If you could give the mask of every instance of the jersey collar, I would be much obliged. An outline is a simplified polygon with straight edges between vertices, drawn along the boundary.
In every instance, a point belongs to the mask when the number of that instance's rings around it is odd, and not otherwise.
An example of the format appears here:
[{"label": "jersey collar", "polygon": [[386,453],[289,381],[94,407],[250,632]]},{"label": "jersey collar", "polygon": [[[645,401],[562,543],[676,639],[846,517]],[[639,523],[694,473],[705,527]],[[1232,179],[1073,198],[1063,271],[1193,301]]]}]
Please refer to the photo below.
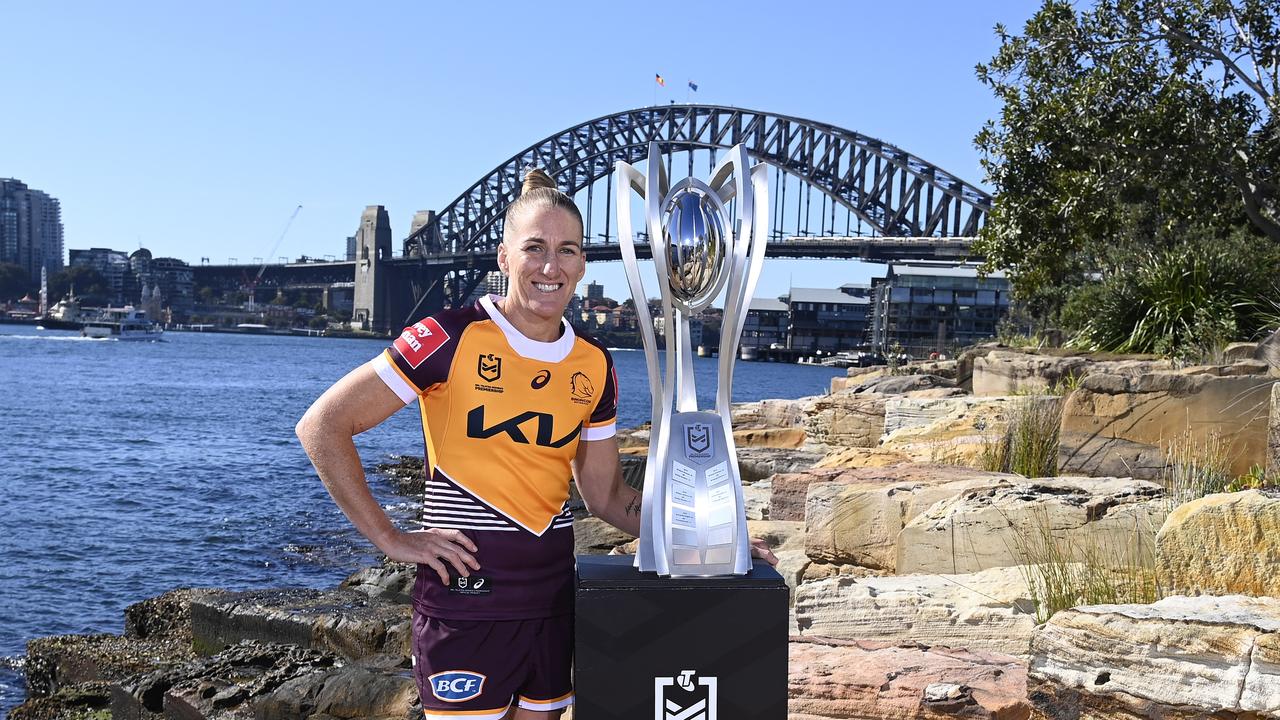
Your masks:
[{"label": "jersey collar", "polygon": [[502,314],[494,301],[503,299],[502,296],[490,294],[480,297],[479,304],[493,321],[502,331],[511,347],[520,355],[526,358],[543,362],[559,363],[568,356],[574,346],[575,336],[572,326],[562,317],[563,332],[557,340],[549,342],[537,341],[529,338],[516,329]]}]

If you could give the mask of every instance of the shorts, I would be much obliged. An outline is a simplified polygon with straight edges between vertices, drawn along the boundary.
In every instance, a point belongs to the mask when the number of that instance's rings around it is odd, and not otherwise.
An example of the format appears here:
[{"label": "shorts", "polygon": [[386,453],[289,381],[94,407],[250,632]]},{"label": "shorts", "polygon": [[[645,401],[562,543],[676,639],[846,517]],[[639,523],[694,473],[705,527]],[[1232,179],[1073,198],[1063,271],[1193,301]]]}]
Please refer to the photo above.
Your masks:
[{"label": "shorts", "polygon": [[573,639],[573,619],[571,615],[523,620],[482,621],[441,619],[427,616],[415,611],[413,617],[413,671],[427,720],[462,718],[466,720],[500,720],[514,702],[529,710],[547,711],[568,707],[573,701],[571,670]]}]

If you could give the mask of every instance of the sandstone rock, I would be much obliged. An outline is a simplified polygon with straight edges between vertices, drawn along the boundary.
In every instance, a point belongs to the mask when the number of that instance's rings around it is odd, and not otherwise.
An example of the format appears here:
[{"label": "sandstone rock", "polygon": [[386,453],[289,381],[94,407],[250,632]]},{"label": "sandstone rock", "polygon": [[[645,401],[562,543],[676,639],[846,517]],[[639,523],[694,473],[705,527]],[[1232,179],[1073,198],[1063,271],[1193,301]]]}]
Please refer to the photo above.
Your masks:
[{"label": "sandstone rock", "polygon": [[180,643],[190,644],[191,638],[190,602],[194,598],[207,596],[218,591],[214,589],[201,589],[184,588],[173,590],[126,607],[124,613],[124,637],[143,639],[170,639]]},{"label": "sandstone rock", "polygon": [[68,635],[37,638],[28,642],[25,671],[28,694],[34,697],[49,696],[63,689],[86,682],[110,682],[193,658],[190,642],[168,638],[140,639],[104,634],[92,635]]},{"label": "sandstone rock", "polygon": [[[997,654],[938,648],[885,646],[881,644],[812,638],[794,638],[789,646],[788,720],[817,720],[872,719],[897,720],[967,718],[998,720],[1022,720],[1028,717],[1025,667],[1015,658]],[[955,690],[940,691],[942,685],[956,686]]]},{"label": "sandstone rock", "polygon": [[962,397],[938,399],[901,397],[886,400],[885,434],[881,442],[883,448],[904,454],[916,461],[974,466],[984,451],[1006,432],[1011,415],[1021,403],[1059,403],[1056,397],[1019,396],[1015,397]]},{"label": "sandstone rock", "polygon": [[1280,475],[1280,383],[1273,384],[1270,396],[1268,430],[1266,467],[1268,473],[1273,476]]},{"label": "sandstone rock", "polygon": [[733,436],[735,447],[742,448],[799,448],[806,440],[805,430],[801,427],[785,427],[781,428],[766,428],[735,430]]},{"label": "sandstone rock", "polygon": [[897,565],[899,537],[908,522],[937,503],[953,497],[967,489],[1013,480],[1015,476],[956,467],[909,464],[898,466],[847,471],[808,486],[804,515],[806,526],[806,553],[815,561],[831,563],[849,563],[885,570],[903,572]]},{"label": "sandstone rock", "polygon": [[743,486],[743,499],[745,516],[747,520],[765,520],[770,519],[770,502],[772,491],[772,479],[765,479]]},{"label": "sandstone rock", "polygon": [[253,717],[251,704],[293,679],[315,673],[326,673],[341,665],[341,660],[333,654],[286,645],[246,642],[230,647],[215,655],[124,680],[112,685],[111,712],[115,720],[141,720],[161,714],[173,718],[232,717]]},{"label": "sandstone rock", "polygon": [[777,473],[787,473],[803,471],[813,467],[825,454],[810,450],[766,448],[739,448],[737,452],[740,476],[744,484],[750,484],[770,477]]},{"label": "sandstone rock", "polygon": [[934,375],[926,374],[916,374],[899,376],[880,376],[861,383],[853,390],[857,393],[875,393],[887,395],[899,395],[919,391],[940,388],[954,388],[954,382]]},{"label": "sandstone rock", "polygon": [[901,644],[918,643],[931,646],[944,646],[1025,655],[1035,623],[1035,606],[1028,589],[1024,568],[1006,567],[959,575],[913,575],[863,578],[839,577],[803,584],[796,590],[795,613],[801,634]]},{"label": "sandstone rock", "polygon": [[1044,393],[1052,387],[1077,379],[1086,374],[1091,363],[1085,358],[1076,356],[1058,357],[1000,350],[993,350],[983,357],[973,359],[973,393],[978,396],[1005,396],[1021,393]]},{"label": "sandstone rock", "polygon": [[1280,716],[1280,665],[1275,664],[1276,634],[1280,629],[1280,599],[1237,596],[1168,597],[1150,605],[1108,605],[1084,606],[1057,613],[1033,634],[1030,660],[1031,696],[1040,716],[1056,718],[1071,705],[1085,710],[1074,717],[1244,718]]},{"label": "sandstone rock", "polygon": [[813,398],[800,398],[798,399],[768,399],[745,403],[735,403],[731,409],[731,425],[736,430],[762,428],[786,428],[798,426],[802,418],[804,405]]},{"label": "sandstone rock", "polygon": [[1264,463],[1267,431],[1267,398],[1275,379],[1264,375],[1223,376],[1202,372],[1194,374],[1163,372],[1131,375],[1114,373],[1091,374],[1085,378],[1064,404],[1060,438],[1060,472],[1095,476],[1115,468],[1103,466],[1108,457],[1105,439],[1120,439],[1130,452],[1140,449],[1148,456],[1124,474],[1146,478],[1157,477],[1146,470],[1167,442],[1191,429],[1195,441],[1203,442],[1210,432],[1216,432],[1229,442],[1227,452],[1233,474],[1245,474],[1252,465]]},{"label": "sandstone rock", "polygon": [[625,544],[634,538],[632,536],[595,517],[589,516],[576,518],[574,522],[575,554],[608,554],[614,547]]},{"label": "sandstone rock", "polygon": [[1047,531],[1058,543],[1064,557],[1081,559],[1089,551],[1116,565],[1133,562],[1140,552],[1148,557],[1152,550],[1147,540],[1161,525],[1167,510],[1162,487],[1154,483],[1126,478],[1058,478],[1007,482],[965,490],[954,497],[942,501],[910,520],[897,537],[897,573],[966,573],[994,567],[1015,566],[1037,558],[1027,557],[1020,547],[1035,546],[1040,535]]},{"label": "sandstone rock", "polygon": [[1254,359],[1266,362],[1273,372],[1280,370],[1280,330],[1276,330],[1263,341],[1259,345],[1254,354]]},{"label": "sandstone rock", "polygon": [[194,647],[199,654],[211,654],[245,640],[292,644],[302,647],[334,652],[348,658],[357,658],[380,653],[389,653],[408,657],[411,645],[411,607],[374,598],[352,589],[321,591],[305,589],[282,589],[215,593],[205,598],[192,599],[191,606]]},{"label": "sandstone rock", "polygon": [[853,469],[869,467],[885,467],[909,462],[910,458],[903,454],[879,448],[844,448],[825,455],[812,467],[816,469]]},{"label": "sandstone rock", "polygon": [[417,570],[416,565],[411,563],[399,563],[385,560],[381,565],[361,569],[350,575],[339,584],[339,588],[351,588],[373,598],[382,599],[392,603],[407,604],[412,602],[412,591],[416,580]]},{"label": "sandstone rock", "polygon": [[1247,342],[1235,342],[1227,345],[1224,349],[1222,355],[1222,359],[1223,363],[1228,364],[1241,360],[1250,360],[1254,359],[1261,343]]},{"label": "sandstone rock", "polygon": [[1280,597],[1280,492],[1251,490],[1241,492],[1212,495],[1183,504],[1170,513],[1156,537],[1156,559],[1166,591],[1172,594],[1215,595],[1241,594]]},{"label": "sandstone rock", "polygon": [[884,396],[845,391],[811,399],[805,406],[802,422],[809,441],[839,447],[876,447],[884,428],[885,402]]},{"label": "sandstone rock", "polygon": [[805,523],[797,521],[765,520],[749,520],[747,524],[749,535],[754,538],[765,539],[773,550],[800,550],[804,548],[805,538]]}]

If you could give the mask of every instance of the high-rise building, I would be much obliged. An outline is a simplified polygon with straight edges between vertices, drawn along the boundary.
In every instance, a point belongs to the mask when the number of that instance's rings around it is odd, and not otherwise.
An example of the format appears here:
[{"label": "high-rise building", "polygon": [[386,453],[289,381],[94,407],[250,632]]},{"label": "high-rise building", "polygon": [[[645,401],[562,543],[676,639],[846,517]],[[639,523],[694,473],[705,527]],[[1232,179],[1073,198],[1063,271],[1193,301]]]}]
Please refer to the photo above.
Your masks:
[{"label": "high-rise building", "polygon": [[929,266],[891,265],[885,278],[873,278],[872,342],[882,349],[896,344],[912,355],[923,357],[932,352],[945,352],[996,337],[998,324],[1010,305],[1010,284],[1004,273],[996,271],[980,276],[975,266],[967,265],[953,267]]},{"label": "high-rise building", "polygon": [[[98,272],[107,283],[108,296],[104,299],[113,304],[120,305],[126,302],[137,302],[138,298],[133,296],[137,286],[128,253],[107,248],[70,249],[70,266],[82,266],[92,268]],[[80,288],[81,293],[85,292],[88,288]]]},{"label": "high-rise building", "polygon": [[0,262],[17,264],[25,269],[34,281],[38,281],[42,267],[53,273],[63,268],[63,231],[58,200],[41,191],[31,189],[24,183],[15,179],[0,178]]}]

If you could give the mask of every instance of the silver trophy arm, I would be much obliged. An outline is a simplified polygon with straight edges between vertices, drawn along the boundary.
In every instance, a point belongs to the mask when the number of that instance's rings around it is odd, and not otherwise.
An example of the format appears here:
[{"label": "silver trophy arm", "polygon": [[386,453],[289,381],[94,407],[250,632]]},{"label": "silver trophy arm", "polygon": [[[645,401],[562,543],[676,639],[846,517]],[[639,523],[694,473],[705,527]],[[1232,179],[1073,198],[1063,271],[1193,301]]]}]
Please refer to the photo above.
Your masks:
[{"label": "silver trophy arm", "polygon": [[[666,502],[665,477],[661,474],[667,460],[672,410],[671,401],[675,394],[676,365],[676,322],[669,279],[670,275],[666,249],[663,245],[661,203],[668,191],[668,183],[657,143],[650,143],[649,150],[645,208],[651,255],[655,266],[662,309],[665,341],[665,369],[662,380],[662,402],[653,418],[650,437],[651,449],[647,462],[656,464],[654,493],[650,503],[657,503],[651,510],[649,527],[653,545],[653,556],[656,572],[662,575],[670,574],[669,560],[670,536],[670,510]],[[656,441],[656,453],[652,448]]]}]

